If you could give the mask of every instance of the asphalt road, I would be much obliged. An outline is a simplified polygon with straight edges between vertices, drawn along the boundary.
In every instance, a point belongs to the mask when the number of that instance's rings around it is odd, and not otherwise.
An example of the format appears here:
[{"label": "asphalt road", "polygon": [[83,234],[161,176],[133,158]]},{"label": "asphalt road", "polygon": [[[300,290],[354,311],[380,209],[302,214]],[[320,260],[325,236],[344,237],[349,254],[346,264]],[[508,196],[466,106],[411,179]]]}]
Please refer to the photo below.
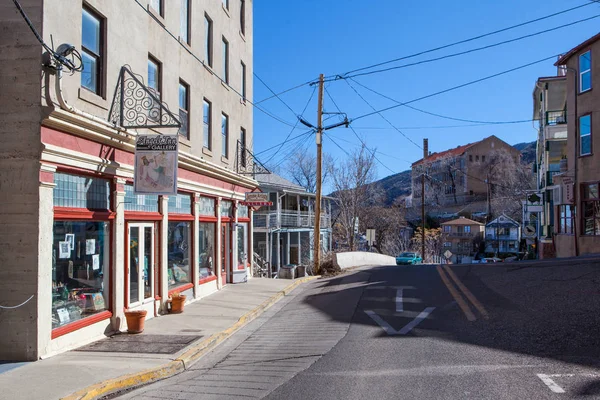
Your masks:
[{"label": "asphalt road", "polygon": [[313,282],[294,292],[197,363],[192,370],[133,392],[122,398],[202,399],[255,398],[282,399],[514,399],[600,398],[600,265],[561,265],[557,263],[538,267],[506,266],[479,266],[453,267],[425,266],[405,267],[389,266],[372,268],[330,279]]}]

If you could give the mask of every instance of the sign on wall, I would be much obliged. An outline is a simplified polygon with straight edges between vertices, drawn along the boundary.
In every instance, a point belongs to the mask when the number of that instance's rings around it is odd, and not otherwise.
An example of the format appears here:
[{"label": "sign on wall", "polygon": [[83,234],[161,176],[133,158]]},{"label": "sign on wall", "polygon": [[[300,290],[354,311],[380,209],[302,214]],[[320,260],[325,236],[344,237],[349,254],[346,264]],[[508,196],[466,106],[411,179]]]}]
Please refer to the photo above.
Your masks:
[{"label": "sign on wall", "polygon": [[177,195],[177,190],[178,145],[178,139],[177,135],[156,135],[138,135],[135,149],[134,192],[138,194]]},{"label": "sign on wall", "polygon": [[269,199],[269,193],[257,192],[246,192],[245,195],[245,201],[239,202],[243,205],[249,206],[255,208],[253,209],[258,209],[263,206],[272,206],[273,204]]}]

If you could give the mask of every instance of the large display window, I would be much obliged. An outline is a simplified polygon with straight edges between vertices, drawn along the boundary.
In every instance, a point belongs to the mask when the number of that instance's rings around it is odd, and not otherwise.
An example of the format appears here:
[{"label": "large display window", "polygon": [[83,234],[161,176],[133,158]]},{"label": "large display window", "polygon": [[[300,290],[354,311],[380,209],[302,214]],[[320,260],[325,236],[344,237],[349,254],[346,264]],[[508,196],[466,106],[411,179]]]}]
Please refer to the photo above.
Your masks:
[{"label": "large display window", "polygon": [[238,269],[243,269],[247,265],[248,259],[248,223],[237,223],[237,247]]},{"label": "large display window", "polygon": [[214,260],[215,238],[215,223],[207,223],[201,222],[199,225],[198,245],[199,251],[199,258],[198,262],[199,266],[199,275],[200,279],[206,278],[214,275]]},{"label": "large display window", "polygon": [[192,282],[192,270],[190,269],[191,261],[191,240],[192,222],[184,221],[170,221],[168,224],[168,288],[170,290],[182,285],[187,284]]},{"label": "large display window", "polygon": [[109,295],[108,291],[109,285],[110,241],[110,223],[101,221],[69,221],[55,220],[53,228],[52,270],[52,329],[57,328],[108,309]]}]

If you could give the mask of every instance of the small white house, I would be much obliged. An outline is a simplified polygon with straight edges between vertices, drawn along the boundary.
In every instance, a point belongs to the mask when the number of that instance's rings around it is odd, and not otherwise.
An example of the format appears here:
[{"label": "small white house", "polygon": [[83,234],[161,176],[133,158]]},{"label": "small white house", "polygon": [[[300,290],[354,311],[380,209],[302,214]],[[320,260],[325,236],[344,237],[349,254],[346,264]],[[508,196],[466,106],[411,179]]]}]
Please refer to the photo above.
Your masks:
[{"label": "small white house", "polygon": [[506,215],[503,214],[486,224],[485,231],[485,251],[488,253],[508,253],[517,254],[519,249],[519,245],[521,237],[521,229],[520,224]]}]

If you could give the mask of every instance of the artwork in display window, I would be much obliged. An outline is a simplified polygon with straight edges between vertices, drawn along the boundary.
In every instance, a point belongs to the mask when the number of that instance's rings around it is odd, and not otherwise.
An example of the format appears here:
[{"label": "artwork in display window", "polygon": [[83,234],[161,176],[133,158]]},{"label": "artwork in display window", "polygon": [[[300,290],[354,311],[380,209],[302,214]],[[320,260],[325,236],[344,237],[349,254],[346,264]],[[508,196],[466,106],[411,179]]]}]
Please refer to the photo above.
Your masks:
[{"label": "artwork in display window", "polygon": [[75,248],[75,236],[72,234],[66,234],[65,237],[65,241],[69,243],[70,245],[70,250],[74,250]]},{"label": "artwork in display window", "polygon": [[169,289],[191,282],[191,272],[190,268],[191,250],[190,242],[192,222],[169,222],[168,227],[168,283]]},{"label": "artwork in display window", "polygon": [[71,253],[70,242],[66,241],[62,241],[60,242],[59,243],[59,257],[60,259],[64,259],[69,258]]},{"label": "artwork in display window", "polygon": [[199,236],[198,240],[199,254],[199,261],[198,259],[200,279],[214,275],[214,236],[215,224],[211,223],[199,223]]},{"label": "artwork in display window", "polygon": [[87,239],[86,242],[86,255],[91,255],[96,254],[96,248],[95,239]]}]

